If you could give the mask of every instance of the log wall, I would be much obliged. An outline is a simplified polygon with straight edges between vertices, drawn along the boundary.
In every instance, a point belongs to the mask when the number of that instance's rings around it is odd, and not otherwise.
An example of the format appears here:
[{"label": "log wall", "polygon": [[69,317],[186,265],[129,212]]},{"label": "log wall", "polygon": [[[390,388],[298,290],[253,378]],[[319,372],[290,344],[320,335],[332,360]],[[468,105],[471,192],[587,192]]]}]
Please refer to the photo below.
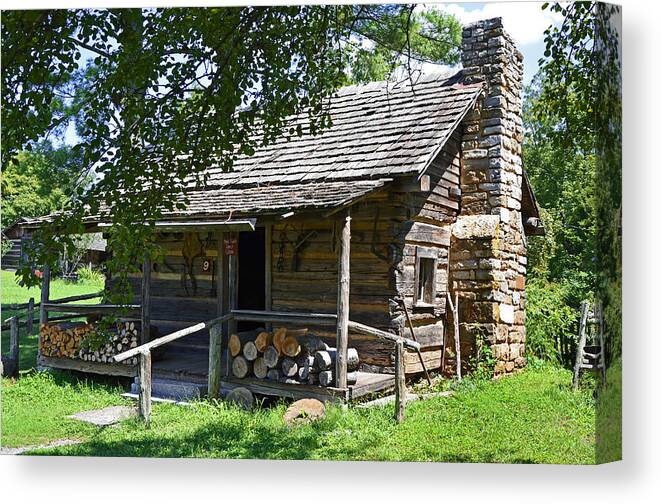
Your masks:
[{"label": "log wall", "polygon": [[[439,368],[448,281],[448,255],[451,234],[450,225],[455,222],[459,207],[459,136],[455,135],[438,155],[427,172],[430,176],[430,190],[426,192],[413,192],[396,183],[390,189],[370,196],[352,206],[351,245],[350,320],[411,337],[402,306],[396,299],[404,299],[412,319],[415,335],[422,347],[426,363]],[[276,311],[309,311],[335,313],[337,306],[337,240],[341,224],[340,219],[332,217],[291,218],[274,224],[271,250],[273,267],[272,306]],[[416,254],[419,246],[437,252],[436,295],[433,306],[421,307],[414,304]],[[393,371],[393,347],[359,334],[350,334],[350,344],[358,349],[362,363],[372,371]],[[322,328],[312,328],[334,345],[335,332]],[[408,359],[406,363],[408,372],[420,372],[419,360]]]},{"label": "log wall", "polygon": [[[164,253],[163,261],[152,263],[151,284],[151,310],[150,314],[152,325],[158,328],[159,333],[163,335],[197,322],[208,320],[217,316],[217,267],[218,245],[215,233],[201,232],[197,233],[165,233],[159,236],[158,242]],[[208,332],[202,332],[179,340],[176,345],[192,348],[203,348],[208,346]],[[140,303],[141,281],[142,273],[138,272],[130,275],[134,303]],[[204,269],[205,261],[209,267]]]},{"label": "log wall", "polygon": [[[459,136],[454,136],[432,163],[427,173],[430,177],[430,191],[414,192],[395,181],[388,189],[372,195],[351,206],[351,247],[350,319],[358,322],[406,336],[411,336],[399,298],[405,300],[427,364],[430,368],[439,367],[448,277],[448,252],[450,244],[450,226],[456,219],[459,207]],[[342,226],[339,215],[302,215],[272,222],[270,255],[272,268],[271,305],[273,311],[337,313],[338,238]],[[214,318],[217,312],[217,242],[214,233],[164,233],[159,242],[164,252],[164,260],[153,264],[151,318],[162,334],[192,323]],[[433,306],[421,307],[414,304],[416,254],[419,247],[436,250],[437,254],[436,295]],[[393,347],[359,334],[350,334],[350,345],[358,349],[361,361],[371,371],[393,371]],[[180,340],[179,344],[200,347],[208,346],[208,334],[201,334]],[[334,346],[336,331],[320,327],[310,329]],[[131,275],[135,301],[139,302],[141,272]],[[408,372],[421,371],[418,359],[406,358]],[[179,321],[179,325],[163,322],[163,320]],[[203,267],[205,261],[209,263],[209,269]]]}]

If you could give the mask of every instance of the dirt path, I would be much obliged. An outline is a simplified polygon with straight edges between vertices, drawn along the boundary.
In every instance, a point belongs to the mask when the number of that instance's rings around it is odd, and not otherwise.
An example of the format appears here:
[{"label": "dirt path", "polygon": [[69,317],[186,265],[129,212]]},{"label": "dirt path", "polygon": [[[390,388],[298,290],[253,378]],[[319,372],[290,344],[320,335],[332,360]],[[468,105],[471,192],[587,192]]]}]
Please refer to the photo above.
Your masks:
[{"label": "dirt path", "polygon": [[72,445],[79,444],[83,442],[82,440],[66,439],[61,439],[46,444],[29,446],[17,447],[12,448],[10,447],[0,447],[0,455],[19,455],[32,450],[39,449],[49,448]]}]

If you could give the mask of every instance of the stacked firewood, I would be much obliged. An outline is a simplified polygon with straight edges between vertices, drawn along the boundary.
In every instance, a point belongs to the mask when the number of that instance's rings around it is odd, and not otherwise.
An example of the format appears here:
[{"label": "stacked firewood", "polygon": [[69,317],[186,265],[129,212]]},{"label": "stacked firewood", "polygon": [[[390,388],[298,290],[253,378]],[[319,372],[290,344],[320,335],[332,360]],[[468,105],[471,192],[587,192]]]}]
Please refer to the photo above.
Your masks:
[{"label": "stacked firewood", "polygon": [[[227,345],[231,359],[231,372],[234,377],[241,378],[252,377],[285,383],[310,384],[330,387],[335,385],[335,367],[336,349],[330,347],[318,337],[308,333],[307,329],[289,329],[281,327],[272,332],[260,331],[255,337],[254,333],[232,334]],[[356,383],[359,360],[356,348],[349,348],[347,366],[348,372],[347,381],[350,385]]]},{"label": "stacked firewood", "polygon": [[[97,333],[97,327],[93,324],[79,322],[80,323],[42,324],[40,332],[40,347],[42,355],[50,357],[61,357],[77,359],[91,362],[108,363],[114,363],[112,356],[138,346],[138,330],[134,322],[119,322],[116,327],[100,336]],[[123,364],[137,365],[137,357],[123,362]],[[93,343],[94,340],[99,341],[98,345]]]},{"label": "stacked firewood", "polygon": [[61,323],[59,324],[42,324],[40,328],[40,350],[42,355],[50,357],[60,357],[73,358],[77,357],[82,342],[94,329],[91,324],[79,323]]},{"label": "stacked firewood", "polygon": [[[78,357],[83,360],[93,362],[110,363],[114,363],[113,356],[137,346],[139,337],[138,330],[134,322],[125,322],[117,324],[115,331],[108,335],[100,345],[85,345],[80,349]],[[131,365],[135,365],[139,362],[137,356],[123,361],[123,364]]]}]

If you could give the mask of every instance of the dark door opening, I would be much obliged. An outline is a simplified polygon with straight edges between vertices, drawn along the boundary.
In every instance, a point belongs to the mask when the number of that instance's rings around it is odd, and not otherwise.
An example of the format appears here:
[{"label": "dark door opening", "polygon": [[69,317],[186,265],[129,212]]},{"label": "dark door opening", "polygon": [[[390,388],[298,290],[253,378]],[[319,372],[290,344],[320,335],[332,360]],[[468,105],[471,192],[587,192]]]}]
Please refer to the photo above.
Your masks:
[{"label": "dark door opening", "polygon": [[[249,231],[239,233],[238,254],[238,309],[251,310],[264,310],[265,306],[265,234],[264,227]],[[251,330],[263,325],[258,322],[238,322],[238,331]]]}]

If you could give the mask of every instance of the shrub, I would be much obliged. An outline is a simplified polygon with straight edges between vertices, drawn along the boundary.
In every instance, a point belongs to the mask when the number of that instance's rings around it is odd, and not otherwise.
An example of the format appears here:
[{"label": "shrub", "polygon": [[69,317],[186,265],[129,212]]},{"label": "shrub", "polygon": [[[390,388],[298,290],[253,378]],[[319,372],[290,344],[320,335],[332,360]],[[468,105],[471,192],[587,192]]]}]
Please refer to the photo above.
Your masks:
[{"label": "shrub", "polygon": [[558,340],[575,341],[578,316],[578,311],[570,305],[570,301],[574,296],[571,287],[565,284],[551,282],[541,279],[533,279],[528,282],[526,289],[527,300],[526,305],[526,350],[529,355],[551,362],[560,363],[562,359],[556,341]]},{"label": "shrub", "polygon": [[12,248],[13,244],[11,240],[3,238],[2,236],[1,243],[1,248],[0,257],[4,257]]},{"label": "shrub", "polygon": [[105,280],[105,277],[102,272],[91,267],[87,266],[79,268],[76,272],[79,280],[90,283],[99,284],[103,284]]}]

